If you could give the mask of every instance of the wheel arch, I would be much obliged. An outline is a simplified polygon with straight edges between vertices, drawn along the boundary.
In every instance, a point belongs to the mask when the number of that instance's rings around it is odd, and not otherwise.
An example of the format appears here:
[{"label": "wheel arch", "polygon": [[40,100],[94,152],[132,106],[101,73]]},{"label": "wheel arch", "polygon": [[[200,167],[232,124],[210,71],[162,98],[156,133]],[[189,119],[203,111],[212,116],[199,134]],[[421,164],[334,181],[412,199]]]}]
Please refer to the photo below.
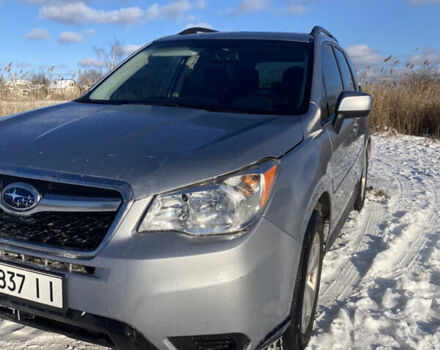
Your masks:
[{"label": "wheel arch", "polygon": [[314,210],[317,211],[322,218],[324,222],[324,244],[325,246],[328,239],[330,230],[331,214],[331,198],[329,192],[325,191],[326,192],[323,192],[319,198]]},{"label": "wheel arch", "polygon": [[331,197],[332,189],[332,182],[330,176],[324,175],[318,183],[310,198],[309,202],[305,211],[302,227],[303,236],[300,242],[304,242],[306,230],[312,217],[314,211],[317,211],[323,219],[325,224],[324,243],[326,242],[329,235],[329,228],[331,227],[332,219],[332,195]]}]

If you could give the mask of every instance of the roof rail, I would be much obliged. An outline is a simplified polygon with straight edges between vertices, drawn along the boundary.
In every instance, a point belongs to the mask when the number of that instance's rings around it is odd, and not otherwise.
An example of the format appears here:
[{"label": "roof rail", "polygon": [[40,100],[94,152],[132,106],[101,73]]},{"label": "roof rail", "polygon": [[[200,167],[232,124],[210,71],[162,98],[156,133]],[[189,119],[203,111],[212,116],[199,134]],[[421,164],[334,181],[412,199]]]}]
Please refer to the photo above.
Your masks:
[{"label": "roof rail", "polygon": [[315,26],[312,30],[310,34],[313,36],[320,34],[326,35],[327,36],[333,39],[337,42],[339,42],[338,41],[335,36],[332,35],[332,34],[322,27],[318,26]]},{"label": "roof rail", "polygon": [[179,33],[178,35],[186,35],[202,33],[213,33],[218,31],[212,29],[201,27],[192,27],[187,29],[186,29]]}]

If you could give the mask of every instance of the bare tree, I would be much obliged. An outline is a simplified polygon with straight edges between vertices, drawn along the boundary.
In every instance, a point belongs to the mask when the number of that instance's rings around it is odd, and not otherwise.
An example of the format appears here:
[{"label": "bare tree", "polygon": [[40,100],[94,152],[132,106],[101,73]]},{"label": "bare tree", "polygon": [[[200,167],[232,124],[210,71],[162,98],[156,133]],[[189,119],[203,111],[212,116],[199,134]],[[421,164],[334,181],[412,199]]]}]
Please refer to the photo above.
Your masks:
[{"label": "bare tree", "polygon": [[102,75],[102,73],[97,71],[98,70],[90,69],[86,69],[82,70],[78,70],[78,83],[82,89],[86,90],[93,86],[93,85],[101,79]]},{"label": "bare tree", "polygon": [[95,54],[99,60],[103,63],[103,66],[109,70],[112,70],[121,62],[125,55],[124,51],[123,46],[120,41],[115,37],[107,48],[103,47],[94,47]]}]

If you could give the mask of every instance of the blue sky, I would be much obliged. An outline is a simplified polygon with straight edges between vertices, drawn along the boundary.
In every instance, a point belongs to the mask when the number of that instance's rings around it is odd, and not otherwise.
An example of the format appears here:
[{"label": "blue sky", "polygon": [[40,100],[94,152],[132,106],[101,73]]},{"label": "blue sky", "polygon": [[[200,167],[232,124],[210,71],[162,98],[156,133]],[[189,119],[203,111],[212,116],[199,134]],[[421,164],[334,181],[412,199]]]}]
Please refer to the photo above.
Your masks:
[{"label": "blue sky", "polygon": [[94,51],[95,47],[108,47],[116,37],[122,44],[127,52],[158,37],[178,32],[187,26],[198,24],[225,31],[246,30],[308,32],[316,24],[322,25],[334,33],[348,50],[356,64],[362,66],[379,64],[391,54],[402,61],[421,64],[427,59],[433,64],[440,64],[440,0],[221,0],[81,0],[77,1],[55,0],[0,0],[0,67],[12,62],[17,69],[34,72],[55,64],[57,74],[67,78],[80,68],[99,66],[100,62]]}]

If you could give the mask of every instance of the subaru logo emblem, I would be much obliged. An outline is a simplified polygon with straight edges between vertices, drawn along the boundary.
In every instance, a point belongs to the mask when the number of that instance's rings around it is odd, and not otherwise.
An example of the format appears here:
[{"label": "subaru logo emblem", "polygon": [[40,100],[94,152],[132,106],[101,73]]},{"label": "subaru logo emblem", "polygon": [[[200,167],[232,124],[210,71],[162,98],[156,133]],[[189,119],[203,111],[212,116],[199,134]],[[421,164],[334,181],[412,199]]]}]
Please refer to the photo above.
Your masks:
[{"label": "subaru logo emblem", "polygon": [[32,209],[37,206],[41,198],[41,195],[37,189],[31,185],[24,183],[20,183],[12,183],[8,185],[2,190],[1,195],[1,201],[4,206],[15,211],[27,211]]}]

